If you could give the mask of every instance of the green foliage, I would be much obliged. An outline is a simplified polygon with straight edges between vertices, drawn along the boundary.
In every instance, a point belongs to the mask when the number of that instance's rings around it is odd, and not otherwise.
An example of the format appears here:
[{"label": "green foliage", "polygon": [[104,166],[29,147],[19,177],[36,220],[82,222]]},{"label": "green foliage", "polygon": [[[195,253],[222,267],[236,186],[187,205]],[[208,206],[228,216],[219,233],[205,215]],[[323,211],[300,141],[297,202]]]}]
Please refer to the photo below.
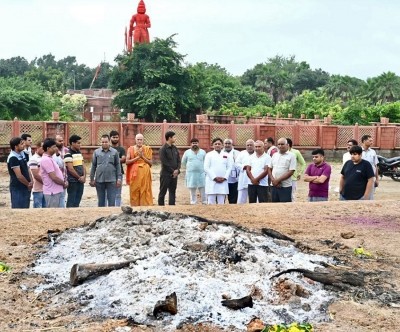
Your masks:
[{"label": "green foliage", "polygon": [[[330,75],[321,69],[312,69],[307,62],[298,61],[293,57],[274,56],[248,70],[240,77],[233,76],[217,64],[200,63],[184,65],[184,56],[176,51],[176,44],[172,36],[166,39],[155,39],[152,43],[135,45],[133,53],[119,55],[116,59],[118,65],[114,67],[107,63],[101,63],[97,78],[93,82],[93,88],[102,88],[109,87],[118,93],[113,103],[127,112],[135,112],[138,116],[149,121],[178,120],[185,122],[194,121],[195,115],[201,113],[254,117],[278,114],[285,117],[291,114],[295,119],[304,114],[306,118],[323,117],[330,116],[335,124],[366,124],[380,121],[380,117],[388,117],[391,122],[400,122],[400,77],[390,71],[364,81],[354,77],[338,75]],[[97,70],[76,62],[76,57],[70,56],[58,60],[51,54],[47,54],[28,62],[24,57],[13,57],[9,59],[0,59],[0,110],[2,119],[11,119],[15,117],[33,120],[50,120],[52,111],[59,111],[62,120],[79,120],[83,101],[64,96],[67,90],[89,88]]]},{"label": "green foliage", "polygon": [[388,72],[380,75],[380,76],[373,78],[367,80],[367,97],[370,98],[373,103],[380,104],[388,103],[400,100],[400,77],[395,74],[396,73]]},{"label": "green foliage", "polygon": [[41,113],[44,106],[45,92],[41,86],[36,83],[20,77],[11,77],[9,78],[0,78],[0,114],[2,114],[2,119],[10,120],[16,117],[22,120],[27,120]]},{"label": "green foliage", "polygon": [[191,103],[189,91],[190,85],[190,77],[188,71],[182,66],[184,56],[175,51],[176,45],[172,36],[164,40],[156,38],[152,43],[135,45],[133,53],[121,55],[116,58],[118,65],[114,69],[111,76],[110,86],[115,91],[119,91],[118,95],[114,100],[114,104],[126,112],[136,112],[139,116],[151,121],[174,120],[191,111],[189,107]]},{"label": "green foliage", "polygon": [[68,94],[64,94],[59,100],[60,108],[60,120],[65,121],[82,121],[82,116],[87,99],[85,95],[81,94],[76,94],[72,95]]}]

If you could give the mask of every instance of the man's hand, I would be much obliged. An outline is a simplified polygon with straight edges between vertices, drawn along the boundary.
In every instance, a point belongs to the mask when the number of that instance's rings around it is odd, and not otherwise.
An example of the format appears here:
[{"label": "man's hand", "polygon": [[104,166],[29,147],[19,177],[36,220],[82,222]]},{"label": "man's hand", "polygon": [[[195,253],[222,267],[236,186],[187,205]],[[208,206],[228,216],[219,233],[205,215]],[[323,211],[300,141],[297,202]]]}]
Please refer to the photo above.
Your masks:
[{"label": "man's hand", "polygon": [[86,181],[85,176],[82,176],[78,178],[78,181],[81,183],[85,183],[85,179]]},{"label": "man's hand", "polygon": [[64,189],[68,188],[69,184],[67,180],[65,180],[64,183],[63,187]]},{"label": "man's hand", "polygon": [[120,188],[121,186],[121,182],[122,184],[121,180],[117,180],[116,184],[116,188]]},{"label": "man's hand", "polygon": [[29,182],[29,183],[27,187],[29,191],[31,191],[33,187],[33,182]]},{"label": "man's hand", "polygon": [[277,188],[281,187],[280,181],[277,181],[274,177],[272,180],[271,178],[271,183],[272,183],[274,187],[279,187]]},{"label": "man's hand", "polygon": [[259,185],[259,181],[257,181],[257,180],[253,178],[252,180],[251,178],[251,183],[254,185]]},{"label": "man's hand", "polygon": [[96,184],[95,180],[91,180],[89,183],[91,187],[95,187],[96,185]]},{"label": "man's hand", "polygon": [[179,174],[179,170],[174,170],[174,171],[172,175],[173,178],[176,178]]}]

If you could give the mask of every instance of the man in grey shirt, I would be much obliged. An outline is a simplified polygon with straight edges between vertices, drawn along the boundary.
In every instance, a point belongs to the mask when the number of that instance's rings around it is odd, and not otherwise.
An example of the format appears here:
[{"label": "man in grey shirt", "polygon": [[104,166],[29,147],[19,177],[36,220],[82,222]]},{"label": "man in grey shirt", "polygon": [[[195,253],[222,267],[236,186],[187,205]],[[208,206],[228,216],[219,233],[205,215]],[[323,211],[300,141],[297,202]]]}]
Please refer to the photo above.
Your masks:
[{"label": "man in grey shirt", "polygon": [[104,207],[107,198],[108,206],[115,206],[116,188],[121,187],[122,178],[120,160],[118,151],[110,146],[110,137],[104,134],[101,138],[101,147],[95,150],[93,154],[91,171],[90,174],[90,185],[96,188],[98,199],[98,207]]}]

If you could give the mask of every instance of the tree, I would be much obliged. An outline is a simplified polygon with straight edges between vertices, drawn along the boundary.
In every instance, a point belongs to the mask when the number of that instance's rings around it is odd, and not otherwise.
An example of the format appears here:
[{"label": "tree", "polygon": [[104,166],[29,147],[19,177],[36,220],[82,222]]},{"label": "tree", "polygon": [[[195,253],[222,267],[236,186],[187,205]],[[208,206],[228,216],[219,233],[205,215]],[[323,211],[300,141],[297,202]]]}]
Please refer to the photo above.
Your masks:
[{"label": "tree", "polygon": [[0,78],[0,113],[3,119],[13,119],[15,116],[22,120],[28,120],[35,116],[40,115],[44,108],[44,102],[46,98],[44,89],[38,83],[19,77],[13,77],[9,78]]},{"label": "tree", "polygon": [[27,60],[23,57],[17,56],[19,57],[13,57],[9,59],[0,59],[0,77],[22,76],[24,73],[28,71],[31,67]]},{"label": "tree", "polygon": [[367,96],[375,103],[388,103],[400,100],[400,77],[392,72],[386,72],[375,78],[367,79]]},{"label": "tree", "polygon": [[173,120],[186,115],[190,112],[189,88],[190,90],[190,77],[187,69],[182,66],[184,56],[175,51],[176,45],[172,36],[166,39],[160,39],[156,38],[152,43],[135,45],[133,52],[117,56],[116,60],[118,64],[114,69],[111,76],[110,85],[113,90],[118,92],[113,104],[126,111],[137,112],[139,116],[148,120],[161,121],[164,119]]},{"label": "tree", "polygon": [[321,88],[327,95],[330,100],[334,100],[340,98],[345,104],[349,99],[359,96],[365,84],[365,82],[357,78],[351,77],[350,76],[332,75],[326,85]]}]

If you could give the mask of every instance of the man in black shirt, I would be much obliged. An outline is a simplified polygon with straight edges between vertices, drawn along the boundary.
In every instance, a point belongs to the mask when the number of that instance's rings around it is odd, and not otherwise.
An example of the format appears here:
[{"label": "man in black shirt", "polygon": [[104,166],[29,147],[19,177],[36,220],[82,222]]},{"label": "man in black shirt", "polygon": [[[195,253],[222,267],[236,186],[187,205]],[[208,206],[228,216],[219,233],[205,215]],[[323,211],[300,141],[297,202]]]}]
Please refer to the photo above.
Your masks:
[{"label": "man in black shirt", "polygon": [[339,198],[342,200],[370,200],[370,194],[373,188],[373,180],[375,175],[371,164],[367,161],[362,159],[362,148],[357,145],[351,147],[349,152],[351,156],[351,160],[347,161],[344,165],[341,171],[341,175],[339,187],[341,197]]},{"label": "man in black shirt", "polygon": [[[119,140],[120,140],[119,133],[114,130],[110,132],[110,138],[112,146],[112,147],[118,151],[120,160],[122,177],[124,173],[123,164],[125,164],[126,160],[126,152],[124,148],[120,145]],[[122,194],[122,188],[123,178],[120,186],[116,189],[115,207],[116,206],[121,206]]]},{"label": "man in black shirt", "polygon": [[21,138],[24,142],[24,148],[23,152],[27,163],[32,156],[32,148],[31,150],[32,140],[31,135],[25,133],[21,135]]},{"label": "man in black shirt", "polygon": [[32,189],[33,183],[30,176],[26,160],[23,152],[24,148],[24,140],[19,137],[15,137],[10,140],[10,145],[11,151],[8,157],[7,162],[8,171],[10,175],[10,183],[11,205],[12,208],[29,208],[31,191]]},{"label": "man in black shirt", "polygon": [[168,189],[169,195],[169,205],[175,205],[176,195],[177,182],[180,171],[181,161],[178,149],[174,144],[176,140],[175,132],[169,131],[165,135],[166,143],[160,148],[159,155],[161,163],[160,184],[160,189],[158,199],[158,205],[162,206],[165,205],[165,196]]}]

